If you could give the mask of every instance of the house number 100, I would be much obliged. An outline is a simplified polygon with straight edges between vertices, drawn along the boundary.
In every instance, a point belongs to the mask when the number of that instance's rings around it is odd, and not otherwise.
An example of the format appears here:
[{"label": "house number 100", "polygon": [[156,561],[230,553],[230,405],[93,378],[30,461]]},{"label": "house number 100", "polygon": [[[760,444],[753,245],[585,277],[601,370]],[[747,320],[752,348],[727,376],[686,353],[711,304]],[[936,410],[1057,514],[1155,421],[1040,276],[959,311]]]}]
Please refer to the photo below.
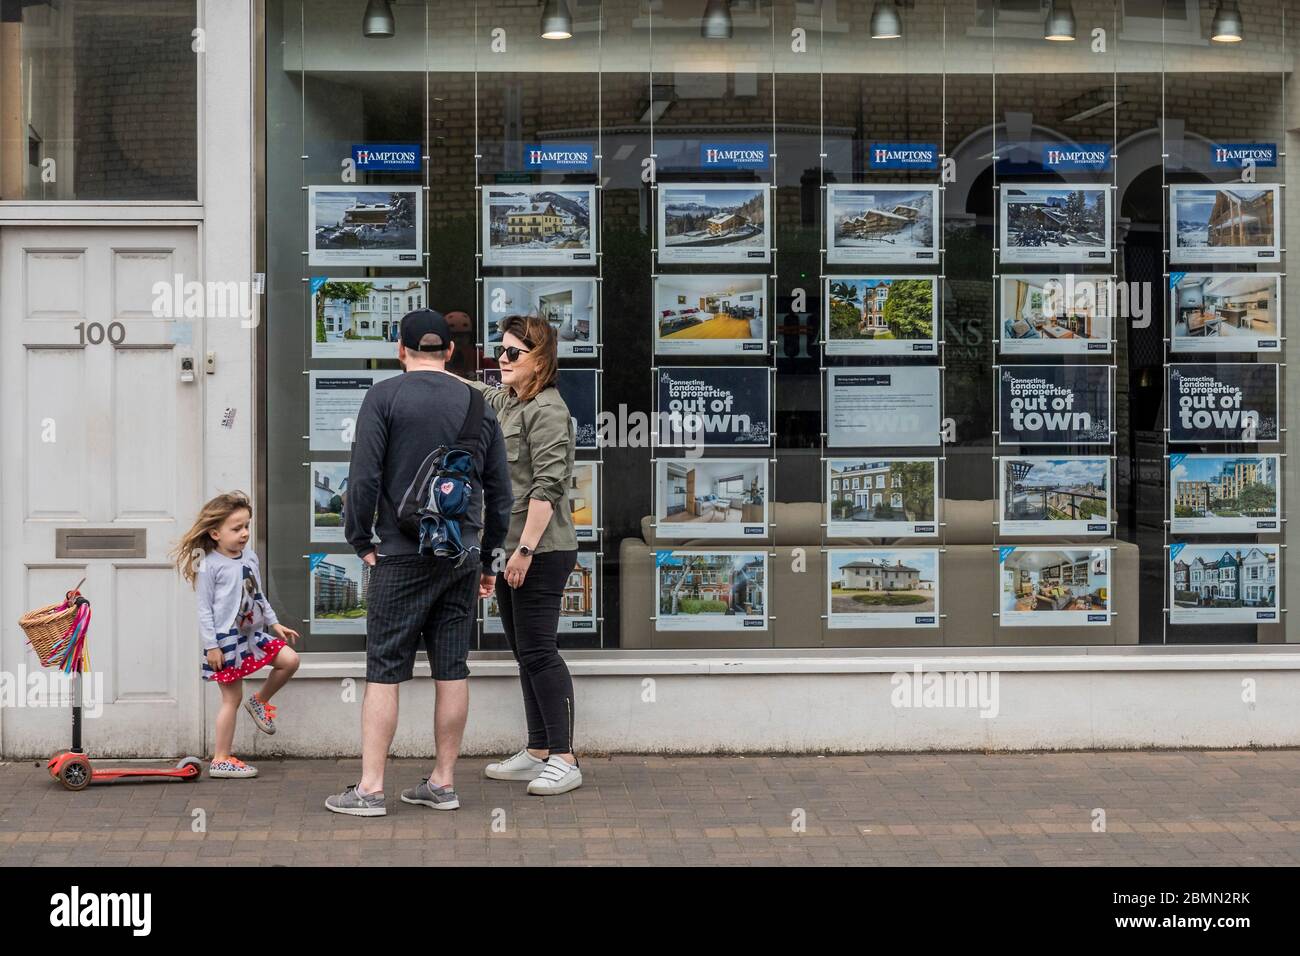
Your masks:
[{"label": "house number 100", "polygon": [[100,345],[107,339],[112,345],[120,345],[125,339],[125,326],[119,322],[113,322],[106,327],[98,322],[87,323],[83,322],[73,326],[79,332],[80,344]]}]

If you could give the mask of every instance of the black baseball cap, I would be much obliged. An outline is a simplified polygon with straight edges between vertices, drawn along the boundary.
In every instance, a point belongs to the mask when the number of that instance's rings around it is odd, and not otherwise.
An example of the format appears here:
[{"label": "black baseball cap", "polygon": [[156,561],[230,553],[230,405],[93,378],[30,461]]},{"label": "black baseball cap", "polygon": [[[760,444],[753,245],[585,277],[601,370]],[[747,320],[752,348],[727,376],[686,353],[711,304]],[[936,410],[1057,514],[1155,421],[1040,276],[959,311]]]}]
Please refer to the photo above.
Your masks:
[{"label": "black baseball cap", "polygon": [[[429,309],[420,309],[408,313],[401,318],[400,325],[400,335],[402,343],[408,351],[438,352],[444,351],[452,340],[450,328],[444,316],[439,312]],[[437,336],[439,341],[436,345],[420,345],[423,338],[430,334]]]}]

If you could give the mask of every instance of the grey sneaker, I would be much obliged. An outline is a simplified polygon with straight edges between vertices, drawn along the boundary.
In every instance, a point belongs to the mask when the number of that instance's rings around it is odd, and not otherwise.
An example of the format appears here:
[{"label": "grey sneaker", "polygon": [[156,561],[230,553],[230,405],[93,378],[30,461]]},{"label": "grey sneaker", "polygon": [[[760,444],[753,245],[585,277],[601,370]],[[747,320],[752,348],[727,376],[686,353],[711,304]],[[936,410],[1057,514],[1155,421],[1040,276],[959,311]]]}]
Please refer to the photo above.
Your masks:
[{"label": "grey sneaker", "polygon": [[532,780],[540,776],[546,765],[546,760],[531,756],[526,747],[511,757],[499,762],[489,763],[484,770],[485,776],[492,779],[503,780]]},{"label": "grey sneaker", "polygon": [[369,817],[386,815],[385,795],[381,792],[364,795],[360,794],[356,785],[348,785],[342,793],[328,797],[325,803],[326,808],[334,812],[357,816]]},{"label": "grey sneaker", "polygon": [[448,786],[440,787],[431,787],[429,781],[429,777],[424,777],[418,786],[404,790],[399,798],[406,803],[426,806],[438,810],[454,810],[460,807],[458,796],[452,787]]},{"label": "grey sneaker", "polygon": [[528,783],[527,792],[532,795],[556,795],[568,792],[582,786],[582,776],[577,764],[570,764],[558,755],[552,755],[548,760],[541,774],[535,779]]}]

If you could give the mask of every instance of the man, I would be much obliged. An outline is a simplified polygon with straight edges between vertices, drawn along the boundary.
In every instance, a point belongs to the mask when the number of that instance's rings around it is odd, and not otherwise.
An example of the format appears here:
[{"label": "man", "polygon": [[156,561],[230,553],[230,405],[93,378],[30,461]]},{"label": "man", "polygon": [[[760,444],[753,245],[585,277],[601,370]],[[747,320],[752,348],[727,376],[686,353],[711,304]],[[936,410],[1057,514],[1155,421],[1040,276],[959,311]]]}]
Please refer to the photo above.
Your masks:
[{"label": "man", "polygon": [[455,349],[444,315],[423,308],[402,317],[397,357],[405,373],[376,383],[368,391],[359,413],[349,472],[345,528],[347,540],[371,569],[367,593],[367,680],[362,711],[363,752],[361,780],[325,801],[328,810],[359,816],[385,816],[384,767],[398,719],[399,685],[411,678],[419,645],[424,644],[436,684],[434,730],[437,757],[431,775],[401,795],[402,801],[451,811],[460,805],[454,789],[454,769],[468,712],[467,658],[477,599],[490,593],[496,581],[491,565],[506,536],[512,499],[504,441],[494,412],[485,407],[474,460],[473,493],[467,514],[460,519],[462,545],[469,553],[459,565],[452,559],[419,554],[419,543],[399,530],[397,508],[425,459],[439,446],[454,448],[470,413],[470,387],[445,369]]}]

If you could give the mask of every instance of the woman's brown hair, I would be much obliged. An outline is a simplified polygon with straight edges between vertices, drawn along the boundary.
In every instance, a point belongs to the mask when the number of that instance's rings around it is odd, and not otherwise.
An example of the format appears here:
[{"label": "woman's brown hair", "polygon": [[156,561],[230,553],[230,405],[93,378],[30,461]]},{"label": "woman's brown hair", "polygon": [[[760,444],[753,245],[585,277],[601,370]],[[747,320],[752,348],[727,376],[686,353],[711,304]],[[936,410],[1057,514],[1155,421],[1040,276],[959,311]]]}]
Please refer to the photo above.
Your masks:
[{"label": "woman's brown hair", "polygon": [[499,327],[502,336],[509,333],[520,339],[530,351],[533,374],[522,392],[516,389],[516,394],[520,401],[529,401],[544,389],[556,384],[558,373],[558,340],[555,330],[546,320],[535,314],[523,315],[510,315],[501,321]]},{"label": "woman's brown hair", "polygon": [[216,542],[209,533],[221,528],[230,515],[240,510],[246,510],[252,517],[252,506],[249,497],[240,490],[218,495],[203,506],[194,524],[182,537],[170,555],[180,573],[193,586],[202,560],[216,548]]}]

